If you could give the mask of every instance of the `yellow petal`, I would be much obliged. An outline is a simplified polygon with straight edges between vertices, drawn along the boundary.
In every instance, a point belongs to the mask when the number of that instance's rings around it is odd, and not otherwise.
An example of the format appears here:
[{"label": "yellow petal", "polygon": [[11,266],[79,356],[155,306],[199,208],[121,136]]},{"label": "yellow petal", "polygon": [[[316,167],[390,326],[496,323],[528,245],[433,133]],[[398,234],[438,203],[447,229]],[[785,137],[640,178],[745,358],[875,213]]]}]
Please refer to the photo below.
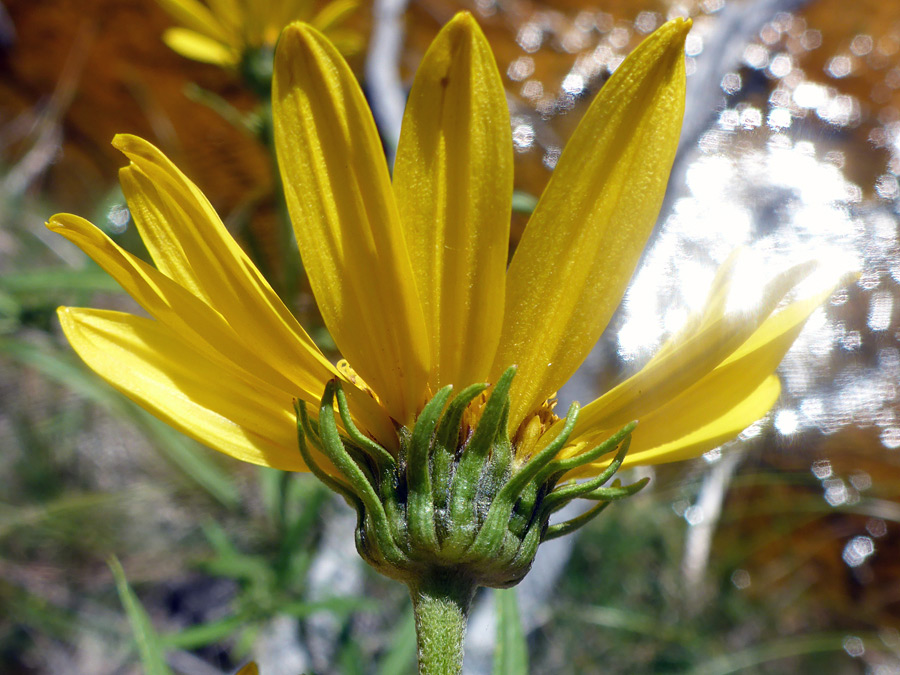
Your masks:
[{"label": "yellow petal", "polygon": [[231,36],[218,19],[206,6],[196,0],[157,0],[159,5],[184,27],[218,41],[228,44]]},{"label": "yellow petal", "polygon": [[[310,22],[317,30],[327,34],[331,38],[329,31],[343,22],[359,8],[359,0],[334,0],[321,9]],[[289,17],[290,20],[302,18],[300,15]]]},{"label": "yellow petal", "polygon": [[226,20],[236,23],[242,18],[244,13],[241,8],[241,4],[247,4],[240,0],[205,0],[213,14],[220,20]]},{"label": "yellow petal", "polygon": [[220,23],[235,34],[239,32],[244,19],[245,10],[240,6],[244,4],[243,0],[205,0],[210,10]]},{"label": "yellow petal", "polygon": [[[744,344],[710,373],[663,405],[640,417],[639,429],[635,433],[632,449],[639,452],[644,448],[665,444],[704,426],[734,407],[759,387],[775,370],[801,331],[811,313],[826,299],[820,295],[795,303],[767,320]],[[572,441],[579,442],[576,436]]]},{"label": "yellow petal", "polygon": [[327,382],[336,372],[225,228],[212,207],[199,190],[154,146],[136,137],[120,135],[113,142],[133,163],[120,171],[120,180],[131,212],[143,240],[160,271],[201,299],[220,314],[248,346],[266,353],[265,359],[292,381],[299,383],[305,388],[313,386],[313,382]]},{"label": "yellow petal", "polygon": [[642,443],[626,457],[623,467],[669,463],[696,457],[734,438],[742,431],[765,415],[772,407],[779,397],[781,389],[777,376],[770,375],[744,399],[732,408],[703,426],[691,432],[655,446],[648,446]]},{"label": "yellow petal", "polygon": [[619,303],[656,220],[677,146],[683,113],[685,78],[683,44],[691,23],[677,19],[664,25],[633,51],[603,87],[566,146],[549,183],[523,235],[509,269],[503,331],[493,370],[494,378],[512,363],[520,366],[511,393],[510,428],[514,429],[527,413],[558,389],[575,371],[599,337]]},{"label": "yellow petal", "polygon": [[50,219],[48,227],[74,243],[111,275],[147,312],[196,349],[216,361],[215,354],[251,372],[290,397],[299,397],[316,404],[321,397],[326,382],[337,372],[323,374],[317,361],[298,362],[295,374],[305,366],[308,370],[295,380],[289,379],[284,372],[267,361],[268,350],[259,345],[245,342],[247,332],[237,331],[228,324],[220,313],[154,268],[120,248],[100,230],[84,219],[69,214],[59,214]]},{"label": "yellow petal", "polygon": [[799,334],[812,313],[826,301],[844,281],[831,285],[817,293],[796,301],[766,319],[744,344],[723,362],[719,369],[730,367],[734,364],[743,362],[752,356],[758,359],[765,357],[765,361],[759,362],[753,367],[776,367]]},{"label": "yellow petal", "polygon": [[[834,288],[830,287],[823,292],[793,303],[768,319],[733,353],[707,375],[664,404],[640,417],[638,427],[633,433],[629,459],[632,464],[660,463],[685,459],[708,450],[728,440],[765,414],[777,398],[777,379],[772,374],[802,330],[808,318],[833,292]],[[569,455],[597,444],[617,429],[612,427],[573,436]],[[756,418],[751,418],[753,410],[760,411]]]},{"label": "yellow petal", "polygon": [[340,53],[348,57],[356,55],[363,51],[366,45],[366,40],[364,36],[357,31],[350,29],[330,29],[327,34],[328,38],[335,46]]},{"label": "yellow petal", "polygon": [[512,146],[508,111],[503,86],[488,42],[470,14],[462,12],[443,28],[427,52],[417,72],[404,115],[394,171],[394,189],[429,334],[432,360],[431,388],[435,391],[448,384],[463,386],[487,379],[501,329],[513,179]]},{"label": "yellow petal", "polygon": [[182,56],[196,61],[224,67],[232,67],[238,64],[240,57],[236,51],[217,40],[188,29],[178,27],[174,27],[166,30],[163,34],[163,40],[168,47]]},{"label": "yellow petal", "polygon": [[[709,416],[703,426],[680,436],[671,435],[663,442],[653,445],[648,438],[642,439],[639,433],[644,425],[639,424],[633,433],[631,447],[622,467],[662,464],[694,458],[734,438],[742,431],[765,415],[778,399],[781,389],[777,376],[771,375],[763,379],[760,385],[732,407],[723,411],[717,416]],[[606,457],[596,462],[582,467],[567,474],[566,478],[582,478],[597,475],[608,466],[610,458]],[[585,444],[580,450],[588,449],[592,444]],[[597,442],[605,439],[599,436]]]},{"label": "yellow petal", "polygon": [[235,675],[259,675],[257,664],[254,662],[249,662]]},{"label": "yellow petal", "polygon": [[[812,270],[808,264],[801,264],[779,275],[763,291],[763,301],[755,311],[732,315],[721,314],[717,309],[705,309],[702,320],[689,322],[700,326],[699,332],[681,336],[679,340],[669,345],[661,356],[653,359],[640,371],[582,409],[572,438],[588,433],[593,429],[616,429],[635,419],[639,420],[694,385],[730,356],[756,332],[776,306],[793,287]],[[807,310],[800,324],[822,300],[818,298]],[[710,296],[715,305],[720,294],[714,291]],[[777,366],[776,361],[766,374]]]},{"label": "yellow petal", "polygon": [[307,470],[298,452],[295,420],[291,398],[243,370],[212,361],[180,340],[178,336],[158,322],[117,312],[61,307],[59,317],[63,330],[70,343],[85,363],[118,390],[168,424],[206,445],[240,460],[290,471]]},{"label": "yellow petal", "polygon": [[725,316],[727,303],[731,287],[731,281],[737,261],[742,251],[740,247],[732,251],[728,258],[720,265],[717,271],[702,311],[691,315],[680,329],[668,339],[654,354],[648,365],[668,354],[671,350],[675,348],[691,335],[706,329]]},{"label": "yellow petal", "polygon": [[313,5],[315,4],[313,0],[279,0],[276,2],[270,2],[268,13],[269,14],[268,21],[279,24],[277,25],[279,34],[284,27],[294,21],[309,21],[313,11]]},{"label": "yellow petal", "polygon": [[410,424],[424,399],[429,366],[429,354],[423,316],[377,130],[362,93],[350,69],[330,42],[309,25],[295,23],[285,29],[277,47],[273,88],[273,107],[276,148],[286,197],[303,261],[321,313],[344,357],[380,397],[391,415],[401,423]]}]

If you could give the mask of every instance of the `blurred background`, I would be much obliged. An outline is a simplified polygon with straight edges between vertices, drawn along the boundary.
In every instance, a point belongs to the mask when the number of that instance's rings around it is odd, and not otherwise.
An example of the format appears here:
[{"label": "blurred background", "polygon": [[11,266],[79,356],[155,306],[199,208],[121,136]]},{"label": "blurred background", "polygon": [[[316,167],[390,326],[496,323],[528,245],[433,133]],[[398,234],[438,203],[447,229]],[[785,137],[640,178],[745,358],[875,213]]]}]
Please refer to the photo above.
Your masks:
[{"label": "blurred background", "polygon": [[[688,99],[683,136],[659,224],[629,293],[601,342],[561,398],[585,401],[638,368],[704,298],[715,269],[736,246],[745,247],[736,282],[751,302],[762,280],[795,261],[817,256],[829,270],[856,268],[861,276],[816,313],[782,366],[783,397],[771,413],[732,442],[691,462],[655,468],[651,486],[574,535],[543,546],[534,570],[516,590],[532,673],[900,673],[900,321],[900,248],[900,3],[886,0],[475,0],[380,0],[374,4],[285,0],[289,16],[316,21],[335,39],[365,85],[390,157],[412,73],[437,29],[461,8],[472,10],[491,42],[508,92],[517,169],[513,245],[576,123],[598,89],[636,44],[669,17],[691,16],[695,24],[687,40]],[[269,147],[266,68],[277,27],[260,21],[258,8],[280,4],[209,1],[202,22],[178,12],[179,0],[2,0],[0,21],[0,672],[15,674],[231,673],[254,657],[265,675],[314,673],[411,674],[416,659],[412,615],[405,589],[367,569],[353,551],[354,513],[310,477],[259,469],[217,455],[172,431],[107,387],[73,356],[54,319],[58,304],[130,309],[131,301],[86,257],[42,225],[53,212],[66,211],[89,217],[130,251],[144,253],[115,177],[124,159],[108,144],[116,132],[136,133],[156,143],[202,188],[241,243],[324,350],[335,353],[309,292],[284,214]],[[492,672],[498,595],[482,590],[470,625],[466,672]],[[248,16],[215,14],[228,6],[247,6]],[[234,24],[259,28],[234,39]]]}]

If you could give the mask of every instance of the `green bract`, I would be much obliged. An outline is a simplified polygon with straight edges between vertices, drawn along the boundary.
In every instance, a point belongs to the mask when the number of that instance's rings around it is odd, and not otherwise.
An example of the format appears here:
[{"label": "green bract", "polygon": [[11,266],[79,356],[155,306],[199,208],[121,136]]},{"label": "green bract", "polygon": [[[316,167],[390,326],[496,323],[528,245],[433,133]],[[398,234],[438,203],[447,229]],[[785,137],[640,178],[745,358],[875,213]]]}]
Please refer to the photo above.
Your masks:
[{"label": "green bract", "polygon": [[[508,433],[509,391],[516,369],[510,366],[493,389],[474,428],[461,423],[466,407],[487,388],[486,384],[471,385],[451,399],[452,384],[440,390],[423,409],[411,430],[401,429],[400,450],[396,458],[354,426],[340,380],[328,382],[318,412],[318,422],[311,419],[304,401],[296,402],[299,447],[306,465],[327,485],[354,506],[358,515],[356,542],[360,555],[382,573],[412,585],[423,578],[444,575],[465,578],[474,586],[508,587],[518,583],[530,568],[540,542],[569,532],[586,523],[611,501],[637,493],[649,479],[625,486],[602,487],[618,470],[627,452],[635,423],[631,423],[588,452],[566,460],[556,459],[577,421],[579,404],[572,403],[563,429],[552,442],[530,458],[519,457]],[[549,517],[577,497],[601,502],[583,516],[549,527]],[[614,454],[609,466],[592,480],[580,483],[563,478],[569,471]],[[331,463],[330,473],[316,460],[313,449]],[[340,433],[335,417],[334,403],[346,433]]]}]

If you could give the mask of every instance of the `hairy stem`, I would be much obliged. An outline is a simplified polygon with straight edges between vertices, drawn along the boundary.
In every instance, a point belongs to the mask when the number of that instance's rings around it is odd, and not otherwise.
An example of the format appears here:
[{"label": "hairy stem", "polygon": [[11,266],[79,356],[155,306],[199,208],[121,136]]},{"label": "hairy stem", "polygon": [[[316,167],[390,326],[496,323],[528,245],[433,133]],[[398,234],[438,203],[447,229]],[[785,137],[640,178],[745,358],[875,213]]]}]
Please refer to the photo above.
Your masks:
[{"label": "hairy stem", "polygon": [[476,586],[472,580],[451,570],[443,570],[429,574],[409,585],[414,608],[417,637],[419,675],[459,675],[462,671],[464,641],[470,606]]}]

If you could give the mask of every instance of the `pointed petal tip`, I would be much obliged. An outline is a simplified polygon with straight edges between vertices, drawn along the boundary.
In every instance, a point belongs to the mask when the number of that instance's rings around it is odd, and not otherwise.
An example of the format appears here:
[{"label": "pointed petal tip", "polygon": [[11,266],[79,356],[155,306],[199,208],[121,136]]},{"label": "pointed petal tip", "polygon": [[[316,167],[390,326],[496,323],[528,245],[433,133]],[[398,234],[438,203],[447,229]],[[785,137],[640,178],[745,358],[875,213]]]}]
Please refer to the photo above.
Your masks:
[{"label": "pointed petal tip", "polygon": [[69,332],[77,321],[78,320],[79,308],[67,306],[59,306],[56,311],[59,322],[64,334],[68,336]]},{"label": "pointed petal tip", "polygon": [[105,310],[94,310],[89,308],[66,306],[59,306],[57,309],[57,313],[60,318],[65,318],[67,321],[72,322],[80,320],[87,314],[97,311],[101,312]]},{"label": "pointed petal tip", "polygon": [[692,19],[676,18],[663,25],[657,32],[662,34],[661,36],[673,46],[683,50],[685,41],[692,28]]},{"label": "pointed petal tip", "polygon": [[296,21],[287,25],[282,31],[276,47],[273,83],[273,103],[276,97],[280,100],[291,91],[306,69],[304,65],[308,60],[317,61],[316,55],[324,45],[331,45],[330,41],[319,31],[313,26],[304,22]]},{"label": "pointed petal tip", "polygon": [[279,46],[284,40],[293,41],[298,41],[305,44],[322,36],[321,32],[311,24],[301,21],[293,21],[283,28],[279,41]]},{"label": "pointed petal tip", "polygon": [[155,145],[151,142],[141,137],[134,134],[124,133],[118,133],[113,138],[111,145],[124,154],[130,161],[133,165],[135,158],[140,158],[155,162],[161,157],[166,160],[165,154]]},{"label": "pointed petal tip", "polygon": [[70,214],[59,213],[52,216],[45,222],[45,227],[51,231],[56,232],[60,230],[65,229],[66,225],[63,221],[63,219]]},{"label": "pointed petal tip", "polygon": [[470,41],[480,38],[485,41],[487,41],[480,26],[474,16],[468,11],[460,11],[444,26],[441,32],[455,38]]},{"label": "pointed petal tip", "polygon": [[693,23],[691,18],[677,17],[665,23],[659,30],[664,30],[671,31],[673,35],[679,35],[684,39],[692,28]]},{"label": "pointed petal tip", "polygon": [[679,17],[668,21],[661,26],[648,37],[647,41],[655,40],[666,42],[669,46],[681,49],[692,27],[692,20],[689,18],[683,18]]},{"label": "pointed petal tip", "polygon": [[135,134],[122,133],[116,133],[111,142],[112,146],[123,153],[127,154],[138,146],[149,143]]},{"label": "pointed petal tip", "polygon": [[478,24],[471,12],[464,10],[456,13],[447,25],[450,25],[464,27],[470,30],[479,28]]},{"label": "pointed petal tip", "polygon": [[91,222],[79,216],[68,213],[58,213],[50,217],[45,223],[48,230],[66,236],[66,232],[83,232],[94,227]]},{"label": "pointed petal tip", "polygon": [[304,26],[306,26],[305,22],[299,21],[293,21],[285,26],[282,30],[281,36],[283,37],[286,35],[302,34]]}]

